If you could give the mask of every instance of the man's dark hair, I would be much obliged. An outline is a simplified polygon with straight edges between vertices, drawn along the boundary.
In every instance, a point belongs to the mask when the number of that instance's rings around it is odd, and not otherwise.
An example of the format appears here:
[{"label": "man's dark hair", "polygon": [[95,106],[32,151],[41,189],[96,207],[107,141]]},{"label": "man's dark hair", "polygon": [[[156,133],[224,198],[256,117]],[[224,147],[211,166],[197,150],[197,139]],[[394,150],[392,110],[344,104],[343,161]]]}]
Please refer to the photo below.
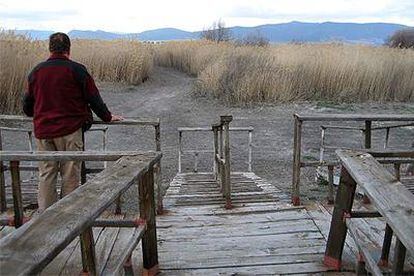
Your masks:
[{"label": "man's dark hair", "polygon": [[49,51],[52,53],[61,53],[59,54],[65,53],[69,53],[71,44],[70,39],[67,34],[59,32],[58,32],[51,35],[50,34],[49,41]]}]

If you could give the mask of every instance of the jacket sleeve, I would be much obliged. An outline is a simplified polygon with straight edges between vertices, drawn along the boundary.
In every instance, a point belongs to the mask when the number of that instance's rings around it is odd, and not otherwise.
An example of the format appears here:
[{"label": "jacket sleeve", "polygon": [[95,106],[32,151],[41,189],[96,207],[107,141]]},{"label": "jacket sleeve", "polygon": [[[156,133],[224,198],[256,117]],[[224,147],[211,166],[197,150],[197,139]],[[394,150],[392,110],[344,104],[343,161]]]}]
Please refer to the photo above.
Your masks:
[{"label": "jacket sleeve", "polygon": [[28,84],[27,85],[27,89],[23,96],[23,110],[25,114],[29,117],[33,117],[34,113],[34,105],[35,101],[33,93],[33,86],[29,76]]},{"label": "jacket sleeve", "polygon": [[100,95],[99,90],[98,90],[92,77],[88,74],[87,74],[85,79],[84,88],[87,102],[92,110],[102,121],[106,122],[110,122],[112,117],[111,113],[108,109],[101,96]]}]

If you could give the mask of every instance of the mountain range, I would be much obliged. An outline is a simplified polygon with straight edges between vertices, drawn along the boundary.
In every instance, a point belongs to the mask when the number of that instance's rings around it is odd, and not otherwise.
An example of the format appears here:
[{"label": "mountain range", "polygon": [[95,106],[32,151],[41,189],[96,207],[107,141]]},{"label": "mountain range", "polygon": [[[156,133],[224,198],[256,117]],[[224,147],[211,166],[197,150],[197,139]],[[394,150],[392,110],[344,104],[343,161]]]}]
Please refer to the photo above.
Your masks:
[{"label": "mountain range", "polygon": [[[241,27],[237,26],[228,28],[234,39],[241,39],[252,33],[259,34],[267,39],[272,43],[281,43],[294,41],[303,42],[315,42],[340,41],[350,43],[383,44],[386,39],[398,30],[410,27],[404,25],[387,23],[338,23],[334,22],[314,23],[309,23],[293,21],[288,23],[262,25],[254,27]],[[201,31],[190,32],[174,28],[162,28],[160,29],[150,30],[139,33],[116,33],[97,30],[98,31],[73,30],[68,33],[71,38],[88,39],[97,39],[108,40],[129,38],[130,39],[138,39],[144,41],[192,40],[200,38]],[[46,40],[53,31],[25,30],[15,30],[16,33],[25,34],[34,39]]]}]

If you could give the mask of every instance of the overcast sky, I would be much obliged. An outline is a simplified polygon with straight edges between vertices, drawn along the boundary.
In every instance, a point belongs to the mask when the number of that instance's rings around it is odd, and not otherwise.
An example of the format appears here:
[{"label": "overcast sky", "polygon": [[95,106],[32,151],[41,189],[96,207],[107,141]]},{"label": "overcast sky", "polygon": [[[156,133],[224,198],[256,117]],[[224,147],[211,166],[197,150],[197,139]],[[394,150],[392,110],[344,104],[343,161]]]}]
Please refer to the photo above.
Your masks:
[{"label": "overcast sky", "polygon": [[262,24],[288,22],[293,20],[311,22],[335,21],[340,22],[390,22],[414,26],[414,0],[163,0],[147,0],[143,1],[135,0],[119,0],[113,1],[91,0],[0,0],[0,28],[9,29],[32,29],[62,31],[68,31],[73,29],[92,30],[102,30],[120,32],[138,32],[151,29],[166,27],[173,27],[191,31],[199,30],[209,26],[212,22],[220,18],[229,26],[253,26]]}]

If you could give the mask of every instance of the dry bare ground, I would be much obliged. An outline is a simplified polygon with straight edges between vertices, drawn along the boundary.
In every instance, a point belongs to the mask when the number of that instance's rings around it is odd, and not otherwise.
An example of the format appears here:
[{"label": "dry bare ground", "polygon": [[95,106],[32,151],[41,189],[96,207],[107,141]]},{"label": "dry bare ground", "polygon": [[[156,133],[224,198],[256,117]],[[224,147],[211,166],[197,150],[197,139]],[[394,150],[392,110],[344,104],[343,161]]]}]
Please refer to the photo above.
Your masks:
[{"label": "dry bare ground", "polygon": [[[146,82],[138,86],[105,82],[98,83],[104,99],[113,112],[121,114],[127,117],[161,117],[161,122],[163,158],[162,162],[163,172],[163,185],[165,190],[177,171],[178,136],[177,127],[184,126],[208,126],[217,119],[220,114],[230,114],[234,116],[233,126],[254,126],[253,170],[260,176],[286,191],[290,193],[293,131],[292,116],[293,112],[316,112],[367,113],[371,112],[380,113],[414,113],[414,104],[379,104],[337,105],[333,106],[323,103],[279,104],[270,106],[262,105],[254,107],[230,107],[213,98],[199,97],[195,98],[192,92],[193,86],[196,79],[172,69],[156,67],[153,76]],[[154,149],[153,128],[135,129],[131,127],[123,128],[113,126],[109,132],[109,149]],[[233,134],[231,138],[232,144],[232,165],[234,170],[246,170],[247,142],[247,136]],[[325,197],[326,186],[318,185],[314,180],[315,170],[305,170],[302,179],[302,193],[310,199],[320,199]],[[305,126],[304,133],[305,149],[304,158],[313,158],[318,156],[319,141],[319,128],[317,124]],[[212,148],[212,134],[206,134],[184,139],[186,148]],[[391,145],[411,146],[414,139],[414,129],[391,133]],[[329,140],[331,144],[346,146],[358,146],[358,135],[339,133],[333,133]],[[23,139],[18,139],[14,136],[7,135],[5,142],[9,145],[13,144],[14,149],[27,147]],[[87,144],[89,148],[99,148],[101,144],[99,134],[89,133]],[[201,168],[211,169],[212,156],[207,155],[202,157]],[[374,140],[376,145],[382,145],[383,134],[375,133]],[[187,158],[183,168],[189,172],[192,168],[192,158]],[[130,193],[130,197],[136,197],[136,193]],[[20,145],[16,145],[16,141],[21,141]]]}]

